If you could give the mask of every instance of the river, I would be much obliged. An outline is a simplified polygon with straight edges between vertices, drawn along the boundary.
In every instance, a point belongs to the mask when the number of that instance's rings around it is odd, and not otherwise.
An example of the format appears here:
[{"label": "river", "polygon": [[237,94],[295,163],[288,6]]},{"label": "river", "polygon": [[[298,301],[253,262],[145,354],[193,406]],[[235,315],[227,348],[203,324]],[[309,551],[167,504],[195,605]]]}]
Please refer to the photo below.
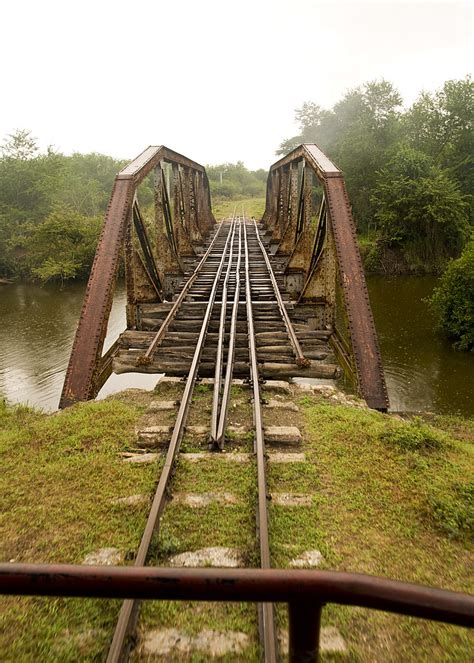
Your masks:
[{"label": "river", "polygon": [[[474,353],[458,352],[452,349],[449,342],[437,335],[434,330],[434,321],[425,300],[431,293],[436,281],[435,277],[400,277],[392,278],[372,276],[368,279],[369,291],[379,338],[392,411],[428,411],[474,415]],[[58,402],[82,301],[84,284],[68,284],[62,290],[56,285],[40,286],[29,284],[0,285],[0,394],[12,403],[27,403],[50,411],[56,409]],[[123,285],[118,284],[109,323],[106,347],[110,345],[125,327],[125,291]],[[156,381],[156,377],[137,374],[112,375],[99,397],[129,386],[151,387]]]}]

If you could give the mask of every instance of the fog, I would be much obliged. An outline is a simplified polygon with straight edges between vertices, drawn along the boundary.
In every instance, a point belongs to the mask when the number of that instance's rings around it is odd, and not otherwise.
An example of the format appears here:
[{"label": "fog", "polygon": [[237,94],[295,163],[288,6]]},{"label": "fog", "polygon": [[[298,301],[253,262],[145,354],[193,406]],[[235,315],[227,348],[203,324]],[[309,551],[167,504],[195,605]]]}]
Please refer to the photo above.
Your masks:
[{"label": "fog", "polygon": [[65,153],[95,151],[122,158],[132,158],[150,144],[164,144],[204,164],[243,160],[249,168],[266,168],[276,159],[275,152],[281,140],[297,133],[293,111],[307,99],[331,107],[348,89],[381,77],[393,82],[409,105],[422,89],[437,89],[447,79],[464,77],[472,68],[472,6],[470,2],[367,2],[295,0],[220,2],[214,0],[161,2],[147,0],[68,3],[49,0],[40,3],[19,0],[1,5],[2,33],[0,48],[2,67],[2,102],[0,106],[0,133],[2,137],[18,128],[31,129],[43,147],[50,144]]}]

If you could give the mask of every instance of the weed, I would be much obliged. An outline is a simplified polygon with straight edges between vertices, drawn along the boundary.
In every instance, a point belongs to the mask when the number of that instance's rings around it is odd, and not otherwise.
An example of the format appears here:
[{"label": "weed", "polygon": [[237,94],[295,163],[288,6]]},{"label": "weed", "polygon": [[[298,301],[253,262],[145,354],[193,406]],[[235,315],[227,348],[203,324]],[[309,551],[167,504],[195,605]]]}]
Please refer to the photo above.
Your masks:
[{"label": "weed", "polygon": [[473,538],[474,534],[474,482],[466,484],[455,483],[451,486],[449,492],[433,494],[429,499],[433,517],[437,526],[450,537],[457,538],[461,538],[464,536],[468,538]]},{"label": "weed", "polygon": [[431,451],[438,450],[449,444],[447,436],[440,432],[425,424],[421,418],[415,417],[413,420],[407,423],[392,424],[382,431],[379,437],[381,441],[396,447],[403,451]]}]

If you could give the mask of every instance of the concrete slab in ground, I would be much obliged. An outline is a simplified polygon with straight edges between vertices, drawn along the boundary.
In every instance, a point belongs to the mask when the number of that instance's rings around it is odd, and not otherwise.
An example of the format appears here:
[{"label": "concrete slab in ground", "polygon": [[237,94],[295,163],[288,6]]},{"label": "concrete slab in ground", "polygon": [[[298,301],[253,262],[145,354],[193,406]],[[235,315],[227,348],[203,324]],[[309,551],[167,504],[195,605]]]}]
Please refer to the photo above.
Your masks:
[{"label": "concrete slab in ground", "polygon": [[271,493],[271,503],[275,505],[284,506],[310,506],[312,503],[312,496],[307,494],[274,493]]},{"label": "concrete slab in ground", "polygon": [[290,561],[289,565],[294,568],[313,568],[317,567],[321,564],[323,560],[323,556],[319,550],[309,550],[304,552],[300,555]]},{"label": "concrete slab in ground", "polygon": [[124,553],[116,548],[103,548],[89,553],[84,559],[82,563],[86,565],[116,565],[121,564],[124,560]]},{"label": "concrete slab in ground", "polygon": [[181,567],[200,567],[205,566],[220,567],[237,568],[242,566],[242,557],[240,551],[234,548],[222,547],[209,547],[193,551],[181,553],[170,558],[169,562],[170,566]]},{"label": "concrete slab in ground", "polygon": [[132,495],[125,497],[117,498],[111,501],[114,504],[128,506],[132,506],[142,504],[149,502],[149,496],[141,494]]},{"label": "concrete slab in ground", "polygon": [[268,452],[268,460],[273,463],[287,463],[296,462],[300,463],[306,461],[305,453],[291,452],[274,452]]},{"label": "concrete slab in ground", "polygon": [[152,412],[173,410],[178,406],[178,401],[174,400],[169,401],[152,401],[149,405],[147,412],[152,413]]},{"label": "concrete slab in ground", "polygon": [[237,453],[231,452],[225,453],[217,453],[213,454],[209,453],[184,453],[180,455],[180,458],[186,461],[191,462],[208,461],[217,458],[226,462],[246,463],[250,461],[251,454],[247,453]]},{"label": "concrete slab in ground", "polygon": [[298,406],[294,403],[290,401],[281,401],[283,400],[270,399],[265,405],[266,408],[273,409],[279,409],[293,411],[298,412],[299,410]]},{"label": "concrete slab in ground", "polygon": [[283,381],[273,380],[269,380],[264,382],[261,388],[265,391],[268,391],[280,393],[292,394],[292,387],[289,382]]},{"label": "concrete slab in ground", "polygon": [[168,443],[171,437],[173,427],[168,425],[163,425],[159,426],[151,426],[143,428],[137,432],[137,445],[142,448],[151,448],[164,445]]},{"label": "concrete slab in ground", "polygon": [[228,654],[236,654],[241,652],[249,646],[249,637],[244,633],[232,631],[219,632],[205,629],[193,636],[173,628],[157,629],[146,633],[140,648],[143,654],[151,656],[173,656],[173,660],[178,660],[183,656],[196,651],[203,653],[210,658],[222,657]]},{"label": "concrete slab in ground", "polygon": [[127,463],[138,464],[146,464],[155,462],[161,455],[157,453],[136,453],[138,454],[133,454],[123,458],[123,461]]},{"label": "concrete slab in ground", "polygon": [[265,442],[271,444],[300,444],[302,441],[302,435],[298,428],[294,426],[265,426],[264,428]]},{"label": "concrete slab in ground", "polygon": [[198,438],[205,439],[209,437],[210,431],[209,427],[204,425],[191,425],[186,427],[185,431],[187,436],[191,436],[195,439]]},{"label": "concrete slab in ground", "polygon": [[208,493],[202,493],[198,494],[190,493],[177,493],[173,495],[173,501],[195,508],[205,507],[213,503],[224,505],[233,505],[238,503],[237,497],[229,492],[215,493],[210,492]]}]

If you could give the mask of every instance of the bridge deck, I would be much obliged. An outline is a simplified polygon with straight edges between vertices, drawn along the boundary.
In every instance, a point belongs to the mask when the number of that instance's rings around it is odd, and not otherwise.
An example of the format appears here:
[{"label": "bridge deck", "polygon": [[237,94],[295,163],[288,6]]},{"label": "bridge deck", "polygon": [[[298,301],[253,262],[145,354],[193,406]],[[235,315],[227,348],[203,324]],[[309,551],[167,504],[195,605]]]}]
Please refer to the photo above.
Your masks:
[{"label": "bridge deck", "polygon": [[[253,222],[247,221],[250,256],[250,276],[255,322],[257,353],[261,377],[266,378],[278,377],[285,378],[300,376],[314,378],[336,378],[340,373],[328,341],[332,331],[321,326],[315,305],[298,305],[292,301],[277,270],[278,262],[268,251],[269,242],[263,238],[281,296],[307,363],[298,365],[278,304],[271,278],[257,236],[257,230]],[[138,309],[138,329],[124,331],[119,340],[120,349],[113,361],[113,370],[117,373],[131,372],[164,373],[173,376],[184,376],[188,374],[222,247],[221,242],[217,241],[198,276],[191,287],[149,363],[139,361],[173,307],[173,302],[139,304]],[[222,277],[217,292],[216,305],[212,315],[199,369],[200,378],[214,376],[219,328],[219,315],[224,278]],[[245,306],[246,293],[242,284],[237,320],[234,376],[247,378],[249,374],[248,335]],[[231,303],[236,285],[235,274],[230,274],[227,322],[229,322],[232,307]],[[191,262],[179,289],[183,288],[199,262],[199,257]],[[231,221],[224,221],[224,234]],[[228,341],[229,328],[227,323],[225,342]],[[207,241],[205,251],[213,239],[212,235]]]}]

